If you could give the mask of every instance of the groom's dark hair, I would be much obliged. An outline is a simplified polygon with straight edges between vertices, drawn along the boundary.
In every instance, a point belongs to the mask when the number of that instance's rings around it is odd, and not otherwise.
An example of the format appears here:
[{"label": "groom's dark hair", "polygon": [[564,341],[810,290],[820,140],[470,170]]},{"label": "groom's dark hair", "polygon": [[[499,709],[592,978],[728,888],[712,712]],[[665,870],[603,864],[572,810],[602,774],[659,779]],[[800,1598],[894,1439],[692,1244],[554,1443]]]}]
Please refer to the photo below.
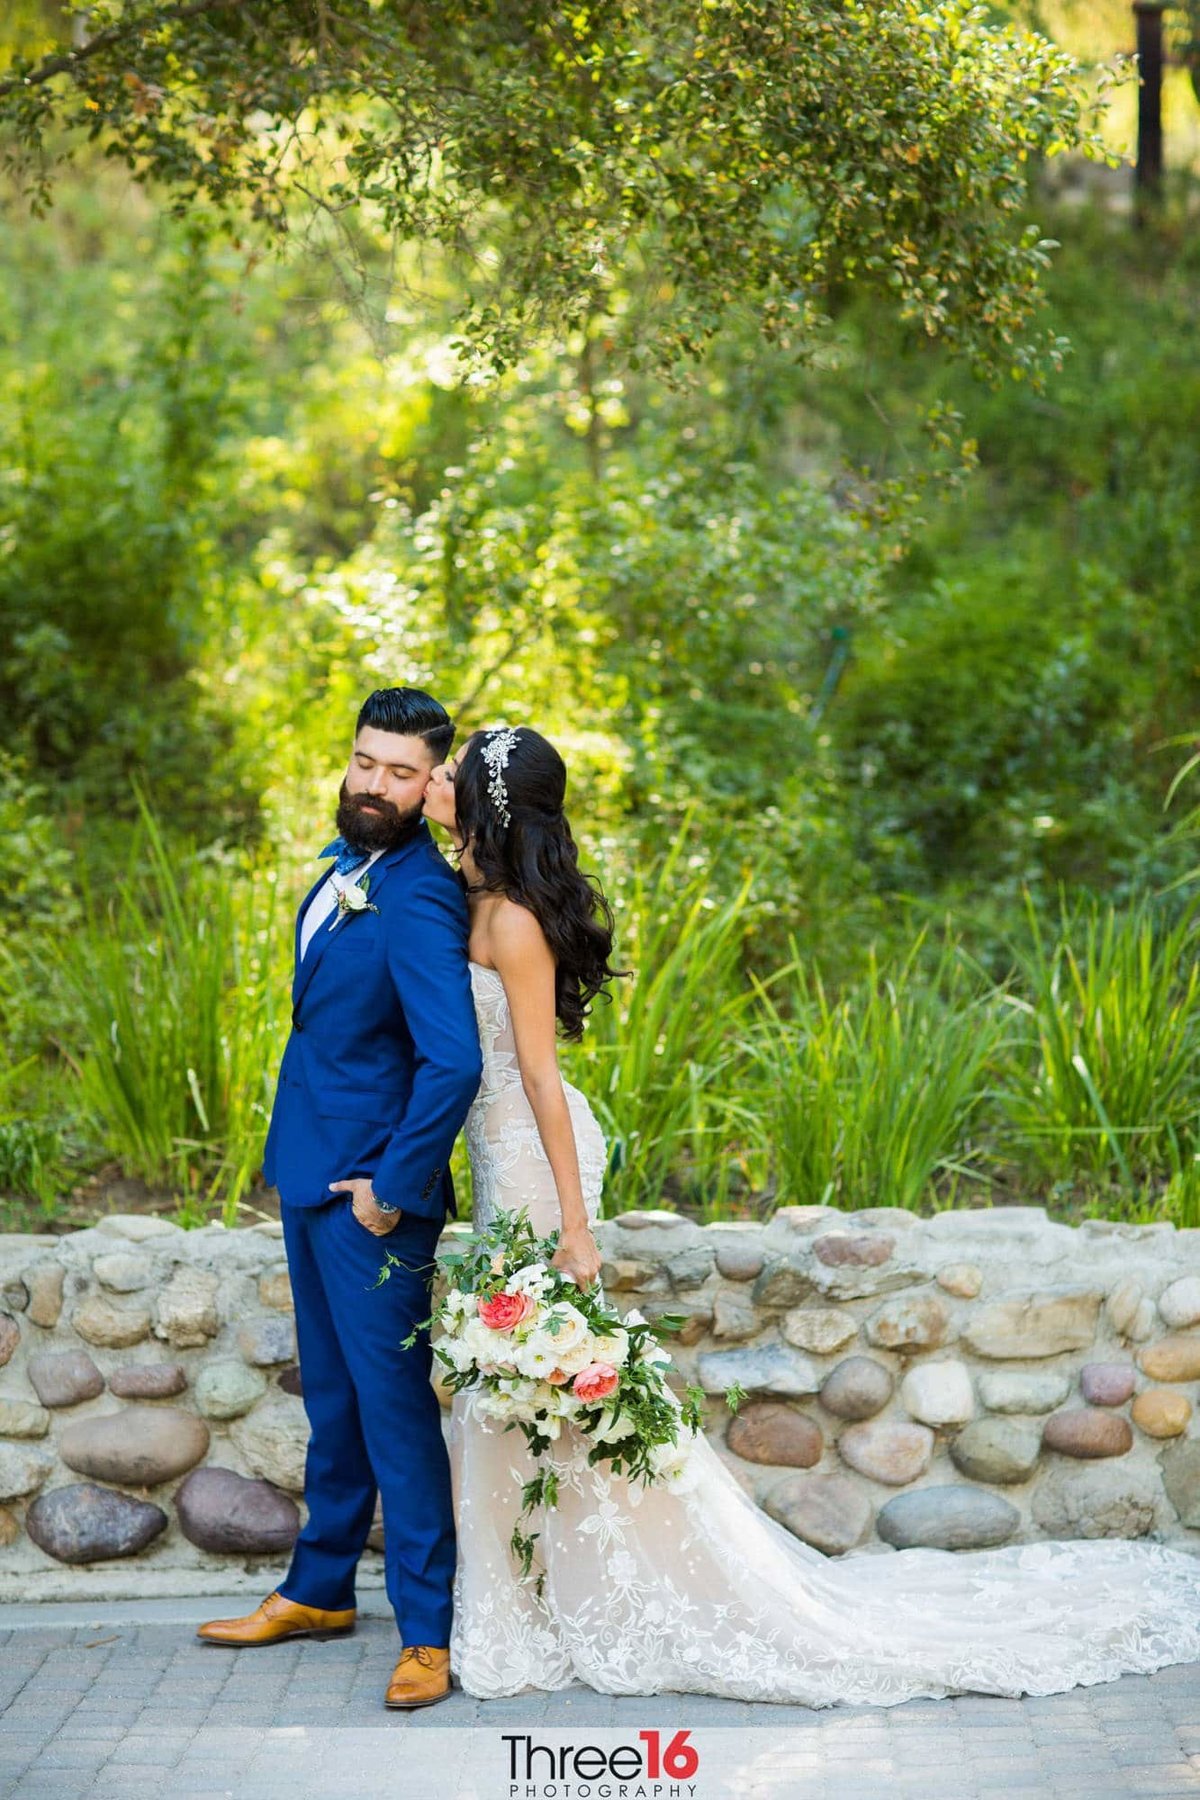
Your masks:
[{"label": "groom's dark hair", "polygon": [[395,687],[376,690],[363,702],[356,724],[356,732],[368,727],[404,736],[419,736],[434,754],[436,761],[443,761],[450,749],[455,735],[455,726],[443,706],[423,690],[410,687]]}]

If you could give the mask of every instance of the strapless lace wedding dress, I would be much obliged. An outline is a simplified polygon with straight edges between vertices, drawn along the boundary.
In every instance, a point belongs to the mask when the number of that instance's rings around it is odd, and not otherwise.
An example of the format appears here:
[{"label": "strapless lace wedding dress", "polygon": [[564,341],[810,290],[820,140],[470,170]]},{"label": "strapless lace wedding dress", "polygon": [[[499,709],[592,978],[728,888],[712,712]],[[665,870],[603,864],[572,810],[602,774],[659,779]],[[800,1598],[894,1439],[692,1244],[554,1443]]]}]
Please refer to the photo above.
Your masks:
[{"label": "strapless lace wedding dress", "polygon": [[[757,1507],[704,1438],[695,1445],[698,1478],[690,1492],[664,1492],[586,1466],[586,1446],[568,1425],[555,1446],[561,1497],[531,1523],[546,1576],[542,1599],[517,1574],[508,1540],[533,1463],[522,1436],[477,1413],[471,1391],[454,1398],[449,1435],[458,1535],[451,1665],[466,1692],[483,1699],[582,1682],[610,1694],[696,1693],[824,1707],[839,1703],[882,1705],[961,1692],[1044,1695],[1200,1658],[1200,1558],[1164,1546],[1125,1540],[1046,1541],[979,1551],[909,1550],[830,1557],[801,1542]],[[484,1059],[482,1083],[467,1123],[476,1226],[485,1226],[498,1207],[526,1210],[539,1234],[560,1224],[555,1185],[520,1078],[503,986],[497,971],[471,964]],[[605,1165],[604,1137],[582,1093],[566,1085],[588,1210],[597,1211]]]}]

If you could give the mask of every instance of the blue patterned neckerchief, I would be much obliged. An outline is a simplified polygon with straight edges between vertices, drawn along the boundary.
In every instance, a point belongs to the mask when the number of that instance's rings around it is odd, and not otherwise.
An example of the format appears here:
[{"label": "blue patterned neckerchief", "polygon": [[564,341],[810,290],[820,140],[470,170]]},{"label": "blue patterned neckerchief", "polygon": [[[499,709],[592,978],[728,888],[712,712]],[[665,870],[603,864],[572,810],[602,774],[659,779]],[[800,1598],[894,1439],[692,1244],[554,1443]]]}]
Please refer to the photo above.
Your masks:
[{"label": "blue patterned neckerchief", "polygon": [[337,858],[331,872],[341,876],[347,875],[369,860],[372,852],[350,846],[342,835],[338,835],[319,854],[319,859],[333,855]]}]

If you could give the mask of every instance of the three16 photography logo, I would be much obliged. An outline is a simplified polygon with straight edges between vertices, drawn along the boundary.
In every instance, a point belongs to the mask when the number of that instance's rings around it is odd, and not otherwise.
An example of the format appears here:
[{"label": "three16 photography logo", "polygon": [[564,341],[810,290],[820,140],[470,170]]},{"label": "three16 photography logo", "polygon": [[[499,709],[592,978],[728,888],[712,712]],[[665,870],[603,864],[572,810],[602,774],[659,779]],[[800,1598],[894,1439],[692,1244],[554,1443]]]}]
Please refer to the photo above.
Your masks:
[{"label": "three16 photography logo", "polygon": [[699,1753],[686,1729],[677,1730],[664,1741],[665,1734],[654,1728],[637,1732],[637,1741],[620,1743],[606,1747],[596,1742],[578,1745],[539,1742],[529,1733],[501,1734],[506,1754],[507,1800],[698,1800]]}]

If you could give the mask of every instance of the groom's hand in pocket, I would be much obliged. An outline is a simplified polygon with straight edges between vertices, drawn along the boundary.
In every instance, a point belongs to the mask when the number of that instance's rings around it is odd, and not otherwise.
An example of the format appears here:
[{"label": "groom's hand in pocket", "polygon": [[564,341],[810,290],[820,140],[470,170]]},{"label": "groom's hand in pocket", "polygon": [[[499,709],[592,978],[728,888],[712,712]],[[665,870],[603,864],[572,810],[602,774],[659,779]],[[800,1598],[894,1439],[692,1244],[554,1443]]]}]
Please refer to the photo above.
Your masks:
[{"label": "groom's hand in pocket", "polygon": [[401,1217],[401,1211],[383,1212],[376,1203],[370,1178],[355,1178],[330,1183],[330,1192],[349,1192],[351,1199],[351,1206],[357,1221],[374,1234],[380,1236],[387,1235],[397,1224]]}]

